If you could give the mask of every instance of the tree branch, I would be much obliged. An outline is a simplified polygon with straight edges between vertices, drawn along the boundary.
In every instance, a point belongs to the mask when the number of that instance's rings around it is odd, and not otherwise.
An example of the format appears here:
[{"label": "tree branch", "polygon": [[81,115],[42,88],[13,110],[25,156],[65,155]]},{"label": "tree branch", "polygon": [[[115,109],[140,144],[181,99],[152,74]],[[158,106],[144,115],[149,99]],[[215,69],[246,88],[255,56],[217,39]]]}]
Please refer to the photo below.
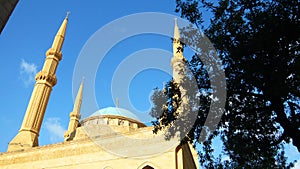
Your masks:
[{"label": "tree branch", "polygon": [[275,146],[279,144],[287,137],[286,132],[283,131],[282,135],[278,138],[280,139],[275,140],[274,142],[269,145],[271,146]]}]

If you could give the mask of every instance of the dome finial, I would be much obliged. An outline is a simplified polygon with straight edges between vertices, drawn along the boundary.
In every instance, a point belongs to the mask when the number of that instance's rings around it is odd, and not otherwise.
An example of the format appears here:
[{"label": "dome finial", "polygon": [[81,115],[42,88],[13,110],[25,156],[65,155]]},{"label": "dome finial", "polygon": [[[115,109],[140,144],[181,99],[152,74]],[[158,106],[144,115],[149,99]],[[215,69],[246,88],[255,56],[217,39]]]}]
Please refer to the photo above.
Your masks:
[{"label": "dome finial", "polygon": [[119,106],[119,100],[120,99],[116,98],[116,108],[120,107]]}]

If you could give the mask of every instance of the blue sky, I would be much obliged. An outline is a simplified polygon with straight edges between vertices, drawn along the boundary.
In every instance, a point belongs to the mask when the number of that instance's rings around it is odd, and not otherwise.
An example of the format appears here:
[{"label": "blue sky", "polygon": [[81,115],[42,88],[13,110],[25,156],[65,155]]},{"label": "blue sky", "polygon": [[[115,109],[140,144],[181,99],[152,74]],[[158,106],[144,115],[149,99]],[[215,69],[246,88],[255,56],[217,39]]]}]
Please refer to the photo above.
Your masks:
[{"label": "blue sky", "polygon": [[[67,11],[71,12],[67,29],[67,33],[62,51],[63,53],[63,58],[58,67],[57,72],[58,84],[53,88],[45,115],[39,138],[40,145],[48,144],[63,141],[63,133],[67,128],[69,120],[69,114],[73,107],[74,91],[77,91],[80,82],[73,79],[73,75],[77,60],[89,39],[93,37],[98,30],[113,21],[122,17],[137,13],[146,12],[160,12],[178,16],[174,11],[175,7],[175,1],[152,1],[148,0],[138,1],[122,1],[113,0],[107,1],[91,0],[87,2],[77,0],[72,2],[55,0],[49,1],[31,1],[20,1],[16,7],[7,24],[0,36],[0,48],[2,61],[0,63],[1,79],[1,86],[0,90],[1,94],[0,101],[1,106],[0,129],[1,136],[0,143],[0,152],[6,151],[7,145],[16,134],[19,129],[30,98],[34,83],[34,77],[37,72],[41,70],[45,57],[45,53],[51,45],[54,37]],[[107,54],[99,66],[95,80],[95,94],[99,108],[102,108],[115,105],[114,101],[118,94],[112,95],[111,90],[112,78],[114,73],[121,63],[124,63],[124,58],[137,56],[149,55],[145,49],[163,49],[168,62],[170,57],[172,49],[170,37],[152,34],[145,34],[136,36],[130,37],[116,44]],[[151,104],[149,99],[153,88],[160,87],[172,77],[169,74],[160,70],[149,69],[140,72],[131,80],[128,92],[129,97],[134,109],[128,109],[135,113],[142,112],[144,113],[149,111]],[[85,100],[85,93],[83,99],[82,112],[85,117],[97,110],[91,107]],[[291,146],[287,146],[290,159],[300,159],[299,153],[295,153],[295,148]],[[157,24],[167,26],[170,31],[173,31],[173,24],[172,21],[168,24],[158,22]],[[119,106],[127,109],[127,101],[119,99]],[[189,58],[189,54],[184,56]],[[103,44],[96,44],[100,46]]]},{"label": "blue sky", "polygon": [[[73,73],[77,58],[88,39],[98,30],[118,18],[132,14],[144,12],[160,12],[177,15],[174,11],[175,7],[175,1],[142,1],[138,2],[134,1],[98,1],[94,0],[87,3],[80,1],[76,1],[71,3],[66,1],[20,1],[16,7],[0,37],[0,43],[1,57],[5,59],[0,64],[2,75],[1,91],[2,95],[1,100],[2,115],[0,119],[0,133],[2,133],[2,139],[0,139],[0,152],[6,151],[7,145],[16,134],[19,129],[30,98],[34,83],[34,77],[37,72],[41,70],[45,57],[45,53],[51,45],[54,37],[67,12],[70,11],[69,21],[63,49],[63,58],[58,67],[57,72],[58,84],[53,88],[47,108],[40,134],[39,141],[41,145],[62,141],[63,130],[67,129],[69,118],[69,114],[73,106]],[[114,106],[114,99],[110,94],[111,86],[111,80],[115,70],[122,61],[127,57],[140,50],[151,48],[156,48],[166,50],[171,52],[172,49],[170,37],[166,37],[159,35],[146,34],[128,38],[114,46],[109,52],[99,67],[95,81],[95,93],[99,108]],[[130,83],[129,95],[132,103],[137,110],[145,112],[148,111],[151,105],[149,98],[154,87],[162,87],[163,82],[168,81],[171,77],[167,73],[152,69],[149,69],[138,73],[134,79]],[[93,113],[96,109],[89,109],[89,104],[83,101],[82,109],[85,116]],[[123,104],[125,101],[120,99],[119,106],[127,108]],[[74,91],[77,91],[79,83],[74,84]],[[173,29],[173,23],[168,26],[171,32]],[[142,82],[145,86],[138,85]],[[148,78],[152,76],[155,75],[155,78]]]}]

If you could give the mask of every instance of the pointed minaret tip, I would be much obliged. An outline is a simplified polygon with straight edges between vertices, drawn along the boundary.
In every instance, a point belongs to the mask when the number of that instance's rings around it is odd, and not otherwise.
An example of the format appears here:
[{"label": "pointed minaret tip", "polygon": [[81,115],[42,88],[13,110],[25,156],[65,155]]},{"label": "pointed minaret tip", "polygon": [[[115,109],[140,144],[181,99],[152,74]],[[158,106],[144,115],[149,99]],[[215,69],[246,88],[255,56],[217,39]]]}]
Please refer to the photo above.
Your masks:
[{"label": "pointed minaret tip", "polygon": [[81,84],[83,84],[85,79],[85,75],[84,77],[83,75]]},{"label": "pointed minaret tip", "polygon": [[177,20],[177,18],[174,18],[174,24],[175,22],[174,29],[174,39],[180,39],[180,34],[178,25]]},{"label": "pointed minaret tip", "polygon": [[183,47],[182,43],[180,39],[180,33],[177,21],[177,18],[174,18],[174,28],[173,45],[173,56],[174,54],[172,61],[172,67],[174,62],[180,61],[180,62],[185,60],[184,56],[183,55]]},{"label": "pointed minaret tip", "polygon": [[64,19],[68,19],[69,16],[71,12],[69,10],[66,15],[66,18]]},{"label": "pointed minaret tip", "polygon": [[63,21],[59,29],[56,34],[56,35],[52,44],[52,47],[46,52],[46,56],[51,55],[53,55],[57,56],[60,61],[61,59],[61,51],[63,44],[66,32],[67,25],[68,21],[69,12],[68,11],[66,17]]},{"label": "pointed minaret tip", "polygon": [[80,96],[82,99],[82,92],[84,84],[85,77],[83,75],[82,79],[79,90],[78,92],[79,92],[81,96]]},{"label": "pointed minaret tip", "polygon": [[73,108],[73,112],[71,112],[79,115],[80,114],[80,110],[82,101],[82,97],[84,82],[84,76],[83,78],[79,88],[77,95],[75,99],[74,107]]},{"label": "pointed minaret tip", "polygon": [[64,39],[65,34],[68,21],[68,19],[70,12],[68,11],[64,20],[59,29],[57,33],[57,35],[62,36]]}]

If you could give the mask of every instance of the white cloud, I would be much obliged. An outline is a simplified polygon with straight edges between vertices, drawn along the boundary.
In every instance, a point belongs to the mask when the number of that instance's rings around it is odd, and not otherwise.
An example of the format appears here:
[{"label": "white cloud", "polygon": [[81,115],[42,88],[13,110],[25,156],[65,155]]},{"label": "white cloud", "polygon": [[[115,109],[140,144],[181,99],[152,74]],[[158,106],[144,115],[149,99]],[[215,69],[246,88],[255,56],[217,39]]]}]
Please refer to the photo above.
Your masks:
[{"label": "white cloud", "polygon": [[61,124],[60,119],[61,118],[53,117],[51,118],[47,118],[45,122],[45,126],[49,133],[49,137],[51,142],[53,143],[63,141],[64,139],[64,132],[65,130]]},{"label": "white cloud", "polygon": [[34,63],[30,63],[26,62],[23,58],[21,61],[20,68],[20,78],[23,82],[25,85],[26,86],[27,86],[33,83],[35,78],[35,76],[37,72],[37,67]]}]

